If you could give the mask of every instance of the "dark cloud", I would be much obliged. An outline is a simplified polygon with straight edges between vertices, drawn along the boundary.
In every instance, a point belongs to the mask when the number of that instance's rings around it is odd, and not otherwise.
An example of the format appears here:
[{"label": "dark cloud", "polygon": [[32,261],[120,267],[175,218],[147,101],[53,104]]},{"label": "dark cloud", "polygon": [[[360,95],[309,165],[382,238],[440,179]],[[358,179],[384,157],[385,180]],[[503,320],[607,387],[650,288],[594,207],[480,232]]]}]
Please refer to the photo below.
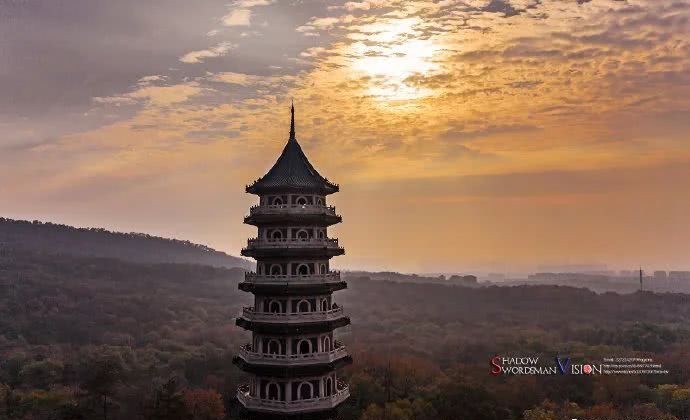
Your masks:
[{"label": "dark cloud", "polygon": [[[208,87],[197,104],[211,106],[243,99],[256,94],[256,89],[211,82],[207,75],[227,71],[259,75],[294,74],[304,69],[309,63],[292,60],[316,41],[295,33],[295,27],[322,11],[325,7],[294,7],[286,1],[252,8],[251,26],[225,27],[221,18],[229,12],[232,2],[228,0],[191,1],[187,0],[34,0],[30,1],[8,0],[0,2],[0,84],[3,90],[0,96],[0,124],[3,128],[4,140],[2,146],[23,147],[33,144],[43,144],[66,134],[88,130],[129,117],[145,103],[145,98],[133,98],[127,95],[141,86],[140,78],[162,74],[145,82],[152,85],[174,85],[196,79]],[[190,52],[212,51],[193,63],[182,63],[179,59]],[[284,92],[285,85],[273,93]],[[232,48],[217,47],[231,44]]]},{"label": "dark cloud", "polygon": [[159,73],[179,64],[178,57],[187,50],[205,46],[208,40],[205,34],[212,25],[215,18],[225,10],[224,0],[212,0],[194,3],[194,13],[189,13],[191,3],[185,0],[157,0],[144,2],[136,0],[37,0],[1,2],[0,7],[0,56],[8,58],[0,61],[0,83],[3,87],[3,94],[0,98],[0,114],[30,117],[62,112],[66,109],[81,109],[89,106],[93,97],[104,97],[128,90],[141,77]]}]

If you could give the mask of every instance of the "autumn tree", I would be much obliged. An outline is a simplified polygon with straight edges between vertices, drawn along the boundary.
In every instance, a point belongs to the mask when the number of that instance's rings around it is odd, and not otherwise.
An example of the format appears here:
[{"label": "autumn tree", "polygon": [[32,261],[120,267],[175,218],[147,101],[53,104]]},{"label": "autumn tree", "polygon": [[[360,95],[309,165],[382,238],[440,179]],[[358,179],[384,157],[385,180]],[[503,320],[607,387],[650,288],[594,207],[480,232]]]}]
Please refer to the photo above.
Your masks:
[{"label": "autumn tree", "polygon": [[184,402],[187,412],[191,414],[193,420],[222,420],[225,416],[225,409],[223,403],[222,396],[217,392],[213,390],[196,389],[184,391]]}]

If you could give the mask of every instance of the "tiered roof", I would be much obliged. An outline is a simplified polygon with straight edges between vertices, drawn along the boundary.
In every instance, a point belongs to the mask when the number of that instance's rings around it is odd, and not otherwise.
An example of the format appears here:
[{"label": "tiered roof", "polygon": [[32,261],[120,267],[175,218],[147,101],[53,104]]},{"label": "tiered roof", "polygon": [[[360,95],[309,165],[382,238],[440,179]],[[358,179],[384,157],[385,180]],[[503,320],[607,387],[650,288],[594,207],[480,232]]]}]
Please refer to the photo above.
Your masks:
[{"label": "tiered roof", "polygon": [[295,137],[294,112],[294,104],[291,108],[291,127],[289,139],[277,161],[267,173],[252,184],[246,187],[246,192],[254,194],[261,194],[267,192],[281,192],[293,190],[307,192],[329,194],[337,192],[339,188],[337,184],[332,183],[318,173],[309,161]]}]

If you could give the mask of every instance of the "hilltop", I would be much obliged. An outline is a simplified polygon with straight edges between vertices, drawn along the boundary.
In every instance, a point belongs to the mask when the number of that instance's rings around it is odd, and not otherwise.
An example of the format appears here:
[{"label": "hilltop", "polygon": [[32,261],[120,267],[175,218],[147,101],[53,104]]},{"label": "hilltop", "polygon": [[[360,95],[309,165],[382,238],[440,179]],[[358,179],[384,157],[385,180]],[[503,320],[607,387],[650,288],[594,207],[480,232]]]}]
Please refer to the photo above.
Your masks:
[{"label": "hilltop", "polygon": [[182,240],[164,238],[142,233],[130,233],[112,232],[102,228],[78,228],[66,225],[47,222],[17,220],[0,218],[0,248],[31,251],[52,254],[112,258],[139,263],[170,263],[199,264],[217,267],[251,269],[253,265],[250,261],[229,255],[206,246]]}]

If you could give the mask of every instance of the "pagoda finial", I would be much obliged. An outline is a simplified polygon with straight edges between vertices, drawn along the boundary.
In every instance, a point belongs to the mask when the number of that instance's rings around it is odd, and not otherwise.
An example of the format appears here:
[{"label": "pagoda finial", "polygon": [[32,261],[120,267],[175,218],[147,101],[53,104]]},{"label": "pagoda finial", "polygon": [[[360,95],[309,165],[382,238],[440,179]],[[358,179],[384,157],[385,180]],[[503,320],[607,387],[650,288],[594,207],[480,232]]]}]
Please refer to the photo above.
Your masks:
[{"label": "pagoda finial", "polygon": [[290,136],[290,140],[295,140],[295,131],[294,112],[294,100],[292,100],[291,103],[291,119]]}]

